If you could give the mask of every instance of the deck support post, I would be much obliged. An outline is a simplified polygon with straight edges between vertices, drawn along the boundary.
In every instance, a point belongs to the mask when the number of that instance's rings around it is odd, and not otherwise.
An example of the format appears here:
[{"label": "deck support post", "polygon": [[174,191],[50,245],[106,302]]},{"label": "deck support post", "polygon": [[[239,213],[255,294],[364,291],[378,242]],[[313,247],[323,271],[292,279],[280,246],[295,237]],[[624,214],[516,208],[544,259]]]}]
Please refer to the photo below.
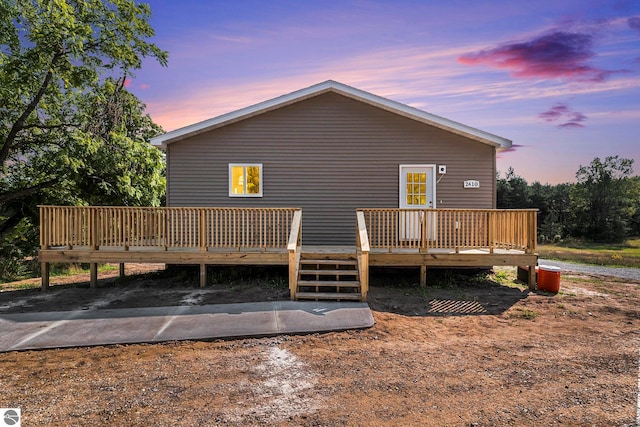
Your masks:
[{"label": "deck support post", "polygon": [[528,268],[528,284],[529,290],[533,291],[537,289],[536,270],[536,265],[529,265]]},{"label": "deck support post", "polygon": [[420,268],[420,286],[424,288],[425,286],[426,288],[427,270],[427,266],[425,265],[421,265]]},{"label": "deck support post", "polygon": [[289,251],[289,270],[288,274],[289,278],[289,282],[290,300],[292,301],[296,300],[297,279],[298,273],[298,258],[295,251],[293,252]]},{"label": "deck support post", "polygon": [[50,265],[48,262],[44,262],[42,263],[41,264],[41,290],[44,291],[48,290],[49,286],[50,274]]},{"label": "deck support post", "polygon": [[119,278],[121,279],[125,277],[125,263],[120,263],[119,266]]},{"label": "deck support post", "polygon": [[203,288],[206,286],[206,264],[202,263],[200,265],[200,287]]},{"label": "deck support post", "polygon": [[93,288],[97,287],[97,282],[98,264],[94,262],[90,263],[90,287]]}]

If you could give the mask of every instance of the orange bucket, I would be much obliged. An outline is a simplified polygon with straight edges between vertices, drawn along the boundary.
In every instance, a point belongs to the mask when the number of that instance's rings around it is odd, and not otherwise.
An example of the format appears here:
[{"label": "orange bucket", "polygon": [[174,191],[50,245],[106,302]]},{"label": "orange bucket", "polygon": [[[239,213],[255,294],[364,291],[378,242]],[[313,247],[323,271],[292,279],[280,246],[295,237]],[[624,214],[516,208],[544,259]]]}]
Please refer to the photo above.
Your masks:
[{"label": "orange bucket", "polygon": [[554,293],[558,293],[560,288],[560,275],[561,269],[557,267],[553,266],[540,265],[538,271],[538,282],[537,289]]}]

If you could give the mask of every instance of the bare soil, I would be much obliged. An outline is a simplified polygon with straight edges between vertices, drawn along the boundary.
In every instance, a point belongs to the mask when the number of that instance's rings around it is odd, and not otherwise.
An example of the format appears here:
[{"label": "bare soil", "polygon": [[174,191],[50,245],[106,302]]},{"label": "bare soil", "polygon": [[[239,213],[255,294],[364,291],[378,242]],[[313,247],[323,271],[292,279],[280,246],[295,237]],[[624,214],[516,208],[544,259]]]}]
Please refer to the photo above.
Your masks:
[{"label": "bare soil", "polygon": [[[0,353],[0,407],[21,407],[24,425],[178,425],[185,426],[226,425],[341,426],[345,425],[408,426],[525,426],[561,425],[636,426],[638,398],[640,333],[640,283],[596,276],[563,274],[559,295],[532,292],[514,280],[514,270],[501,270],[487,277],[430,271],[426,290],[416,286],[418,271],[371,270],[372,285],[369,300],[377,325],[369,329],[335,333],[205,342],[192,341]],[[24,289],[28,281],[0,285],[0,314],[12,312],[116,308],[274,300],[287,298],[286,272],[275,269],[229,269],[212,271],[213,284],[200,290],[195,274],[155,271],[159,266],[127,265],[128,279],[117,279],[117,271],[102,273],[99,288],[88,288],[87,275],[52,277],[53,289],[43,294],[39,289]]]}]

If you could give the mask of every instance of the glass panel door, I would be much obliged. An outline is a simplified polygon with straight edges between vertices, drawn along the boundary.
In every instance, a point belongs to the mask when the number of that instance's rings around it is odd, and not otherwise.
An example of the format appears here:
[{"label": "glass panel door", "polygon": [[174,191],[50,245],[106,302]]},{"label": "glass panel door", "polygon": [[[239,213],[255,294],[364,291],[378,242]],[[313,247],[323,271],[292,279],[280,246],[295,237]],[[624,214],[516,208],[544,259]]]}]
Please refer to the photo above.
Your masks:
[{"label": "glass panel door", "polygon": [[[430,209],[435,207],[435,165],[400,165],[400,194],[399,207],[402,209]],[[427,218],[424,217],[425,211],[420,212],[402,212],[400,216],[400,238],[403,240],[415,240],[420,239],[423,225],[426,227],[426,236],[429,240],[434,238],[435,213],[427,213]]]}]

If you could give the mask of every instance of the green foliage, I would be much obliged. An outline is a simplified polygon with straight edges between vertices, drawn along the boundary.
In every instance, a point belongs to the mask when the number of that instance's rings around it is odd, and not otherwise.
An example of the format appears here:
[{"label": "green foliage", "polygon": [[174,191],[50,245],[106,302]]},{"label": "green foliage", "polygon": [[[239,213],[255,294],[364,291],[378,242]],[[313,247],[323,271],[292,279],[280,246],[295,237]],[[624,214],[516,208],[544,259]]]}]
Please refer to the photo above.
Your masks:
[{"label": "green foliage", "polygon": [[159,205],[164,195],[164,162],[162,154],[148,144],[149,139],[162,131],[144,112],[145,106],[124,88],[124,83],[141,64],[144,57],[153,57],[164,66],[168,54],[147,40],[154,34],[149,24],[150,8],[131,0],[1,0],[0,5],[0,257],[6,260],[33,252],[38,238],[28,241],[28,249],[19,249],[12,242],[19,227],[33,227],[37,222],[37,204],[73,204]]},{"label": "green foliage", "polygon": [[497,186],[497,204],[499,208],[508,209],[514,209],[530,207],[531,203],[528,190],[528,185],[525,179],[516,175],[514,170],[511,166],[507,171],[505,179],[498,179]]},{"label": "green foliage", "polygon": [[578,182],[574,184],[543,185],[537,182],[530,185],[510,168],[503,180],[498,175],[497,190],[497,207],[506,209],[533,208],[539,209],[538,222],[538,240],[543,243],[548,242],[560,242],[568,237],[578,238],[599,242],[621,242],[633,235],[640,235],[640,177],[631,177],[633,160],[612,156],[602,161],[598,158],[594,159],[589,166],[581,166],[576,175]]},{"label": "green foliage", "polygon": [[28,218],[24,218],[12,231],[9,236],[10,238],[0,241],[0,275],[0,282],[10,281],[22,279],[28,277],[35,266],[34,258],[36,249],[32,243],[38,239],[38,228],[32,224]]},{"label": "green foliage", "polygon": [[578,182],[572,189],[572,201],[575,208],[576,221],[574,235],[586,237],[590,240],[598,242],[622,242],[627,237],[628,229],[628,222],[631,218],[631,210],[637,209],[639,199],[633,200],[631,196],[631,182],[629,178],[633,171],[633,159],[622,159],[617,156],[611,156],[602,161],[598,158],[594,159],[589,166],[581,166],[576,175]]},{"label": "green foliage", "polygon": [[516,209],[535,208],[539,210],[538,217],[538,239],[544,242],[561,240],[565,235],[565,226],[569,221],[570,216],[569,205],[569,184],[563,184],[552,186],[547,184],[543,185],[538,182],[529,185],[525,179],[515,174],[514,168],[509,168],[503,180],[498,175],[497,188],[497,207],[501,209]]}]

